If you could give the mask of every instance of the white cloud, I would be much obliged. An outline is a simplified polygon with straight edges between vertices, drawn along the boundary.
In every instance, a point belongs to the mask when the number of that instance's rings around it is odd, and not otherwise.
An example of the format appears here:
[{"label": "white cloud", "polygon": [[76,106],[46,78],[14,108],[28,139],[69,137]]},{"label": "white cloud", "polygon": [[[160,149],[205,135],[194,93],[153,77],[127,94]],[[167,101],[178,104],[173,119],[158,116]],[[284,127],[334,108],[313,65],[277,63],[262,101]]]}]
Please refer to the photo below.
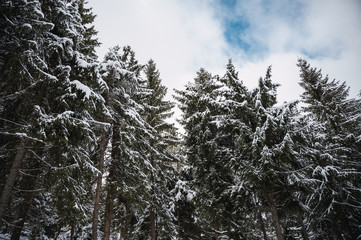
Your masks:
[{"label": "white cloud", "polygon": [[105,2],[95,1],[90,1],[90,6],[93,6],[93,11],[98,15],[95,22],[96,27],[99,31],[98,37],[103,44],[98,52],[100,56],[104,56],[105,52],[111,47],[117,44],[122,45],[130,45],[135,52],[138,59],[143,63],[152,58],[156,62],[161,74],[163,82],[171,92],[173,88],[181,89],[186,82],[193,79],[197,70],[202,67],[209,69],[213,69],[220,66],[225,67],[227,60],[226,51],[227,45],[223,35],[223,31],[220,22],[213,17],[213,7],[206,1],[179,1],[157,0],[148,1],[144,0],[120,1],[114,0]]},{"label": "white cloud", "polygon": [[[196,76],[196,71],[202,67],[214,74],[223,75],[228,58],[232,58],[235,65],[239,70],[239,76],[250,89],[256,87],[258,78],[264,75],[267,67],[272,64],[274,80],[282,85],[279,89],[279,102],[298,99],[302,89],[298,86],[299,74],[296,66],[297,58],[307,55],[313,58],[310,61],[311,65],[323,69],[324,74],[342,81],[346,81],[351,88],[351,95],[355,96],[361,88],[361,83],[358,72],[360,68],[361,58],[361,4],[357,0],[343,1],[334,0],[306,1],[289,1],[285,0],[273,1],[238,1],[232,12],[216,12],[229,8],[219,8],[222,1],[210,0],[193,1],[189,0],[134,0],[130,1],[122,0],[90,0],[89,4],[98,16],[95,22],[96,28],[99,32],[98,37],[103,44],[98,52],[101,58],[109,48],[115,45],[130,45],[136,53],[136,57],[143,63],[153,57],[160,71],[163,84],[167,86],[171,95],[173,88],[182,89],[185,84]],[[249,23],[249,27],[239,36],[251,46],[250,51],[245,51],[226,42],[224,20],[241,18]]]},{"label": "white cloud", "polygon": [[[351,96],[355,97],[361,88],[361,83],[358,74],[361,64],[361,4],[358,0],[350,1],[327,0],[313,1],[290,1],[281,0],[277,1],[237,1],[236,13],[238,17],[249,23],[249,27],[240,35],[240,39],[249,43],[253,51],[249,52],[248,61],[238,62],[242,67],[241,71],[250,72],[247,68],[251,66],[264,66],[268,64],[273,64],[274,80],[280,83],[279,95],[281,100],[293,99],[303,91],[298,85],[298,70],[295,65],[298,57],[307,58],[313,67],[322,68],[324,75],[329,74],[330,78],[335,78],[341,81],[345,81],[351,88]],[[257,49],[261,49],[258,53]]]}]

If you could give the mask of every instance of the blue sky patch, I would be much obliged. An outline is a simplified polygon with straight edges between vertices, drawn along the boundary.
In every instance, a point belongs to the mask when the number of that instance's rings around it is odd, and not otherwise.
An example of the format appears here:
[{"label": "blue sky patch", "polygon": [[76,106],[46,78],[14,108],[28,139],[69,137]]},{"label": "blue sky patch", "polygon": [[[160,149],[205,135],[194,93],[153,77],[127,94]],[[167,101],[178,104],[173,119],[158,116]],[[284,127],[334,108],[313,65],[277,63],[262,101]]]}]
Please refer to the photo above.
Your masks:
[{"label": "blue sky patch", "polygon": [[242,39],[240,36],[246,32],[250,25],[249,26],[248,22],[242,21],[225,21],[224,26],[225,24],[225,35],[226,39],[229,44],[238,46],[239,47],[246,52],[248,52],[251,48],[251,47],[250,43]]}]

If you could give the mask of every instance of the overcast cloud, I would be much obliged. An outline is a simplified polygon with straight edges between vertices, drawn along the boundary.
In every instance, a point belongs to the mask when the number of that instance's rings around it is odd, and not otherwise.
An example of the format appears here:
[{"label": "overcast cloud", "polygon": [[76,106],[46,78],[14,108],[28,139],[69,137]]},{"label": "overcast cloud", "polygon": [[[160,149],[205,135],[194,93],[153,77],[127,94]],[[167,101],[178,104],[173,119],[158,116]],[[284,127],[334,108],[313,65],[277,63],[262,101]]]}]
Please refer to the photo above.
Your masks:
[{"label": "overcast cloud", "polygon": [[146,63],[150,58],[154,59],[160,71],[163,82],[168,88],[170,97],[174,88],[181,89],[196,76],[196,71],[203,67],[213,74],[223,75],[227,61],[230,57],[239,71],[239,76],[250,89],[256,87],[258,78],[265,74],[267,66],[272,65],[274,81],[281,84],[279,95],[280,102],[298,99],[302,89],[298,86],[299,74],[296,66],[297,58],[305,58],[315,67],[322,68],[324,74],[341,81],[346,81],[351,88],[351,96],[355,97],[361,88],[361,80],[358,73],[361,68],[361,1],[349,0],[286,1],[288,0],[268,1],[184,0],[90,0],[89,4],[97,15],[95,26],[99,32],[98,38],[104,44],[97,50],[101,60],[109,48],[116,45],[130,45],[141,63]]}]

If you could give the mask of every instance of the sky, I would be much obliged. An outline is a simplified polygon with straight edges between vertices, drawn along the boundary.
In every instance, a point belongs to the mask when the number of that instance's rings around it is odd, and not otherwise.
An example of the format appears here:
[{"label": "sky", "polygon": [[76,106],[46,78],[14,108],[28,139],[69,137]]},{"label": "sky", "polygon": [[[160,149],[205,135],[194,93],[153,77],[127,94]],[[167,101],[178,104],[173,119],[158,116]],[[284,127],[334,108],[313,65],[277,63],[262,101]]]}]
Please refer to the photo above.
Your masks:
[{"label": "sky", "polygon": [[88,5],[97,16],[94,23],[101,45],[97,50],[100,62],[110,47],[117,45],[123,46],[128,45],[134,50],[139,62],[145,64],[150,58],[156,62],[163,83],[168,89],[168,99],[172,99],[173,89],[184,89],[185,84],[196,78],[196,72],[202,67],[214,75],[224,76],[228,59],[232,59],[238,73],[239,78],[250,89],[257,87],[259,77],[264,76],[268,66],[272,65],[273,82],[281,84],[278,90],[278,103],[300,99],[302,89],[299,85],[299,70],[296,65],[298,58],[304,58],[314,67],[322,70],[323,74],[347,84],[350,88],[350,96],[355,97],[360,93],[361,87],[361,11],[361,1],[355,0],[209,0],[88,0]]}]

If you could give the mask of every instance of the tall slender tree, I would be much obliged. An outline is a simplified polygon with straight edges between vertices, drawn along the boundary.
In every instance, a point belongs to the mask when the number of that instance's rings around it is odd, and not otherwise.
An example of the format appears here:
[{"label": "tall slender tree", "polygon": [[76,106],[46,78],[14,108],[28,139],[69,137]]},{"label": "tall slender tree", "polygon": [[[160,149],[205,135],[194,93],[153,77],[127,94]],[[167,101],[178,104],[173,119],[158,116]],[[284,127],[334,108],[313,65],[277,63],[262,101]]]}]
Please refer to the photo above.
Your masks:
[{"label": "tall slender tree", "polygon": [[226,74],[220,79],[224,86],[219,90],[220,100],[220,111],[217,117],[219,126],[217,142],[218,148],[220,149],[224,164],[226,165],[233,180],[226,192],[226,197],[224,201],[228,202],[223,221],[227,223],[227,233],[228,237],[239,239],[247,237],[247,229],[256,227],[248,224],[255,222],[255,219],[248,219],[252,212],[249,210],[255,207],[252,203],[251,199],[243,188],[245,180],[242,176],[242,172],[243,166],[247,164],[244,157],[248,150],[251,142],[251,135],[254,115],[251,102],[251,94],[240,79],[233,63],[229,59],[226,69]]},{"label": "tall slender tree", "polygon": [[[11,192],[17,178],[19,166],[27,166],[24,160],[31,158],[41,163],[44,175],[38,175],[48,180],[41,182],[47,193],[59,193],[59,199],[67,199],[75,204],[61,204],[53,198],[57,204],[62,224],[68,225],[85,219],[83,213],[85,212],[84,203],[85,189],[91,187],[86,177],[94,170],[93,165],[89,158],[88,150],[95,144],[95,136],[91,126],[95,122],[91,113],[98,107],[102,110],[103,98],[92,88],[102,83],[91,68],[89,59],[79,51],[83,28],[78,10],[78,1],[59,1],[55,2],[39,1],[20,2],[16,0],[16,4],[4,3],[4,17],[9,25],[4,28],[8,31],[5,37],[9,44],[4,46],[2,53],[4,53],[1,76],[5,81],[0,82],[4,87],[1,101],[4,102],[2,110],[2,119],[7,125],[11,122],[23,127],[14,129],[10,132],[3,130],[13,136],[22,136],[23,141],[14,141],[18,146],[18,152],[15,157],[2,194],[1,216],[9,201],[7,197]],[[56,179],[60,180],[55,183],[63,183],[63,191],[57,192],[59,185],[50,183]],[[18,41],[18,49],[13,48],[11,52],[5,48]],[[11,19],[24,29],[20,31],[14,24]],[[17,31],[20,35],[9,36]],[[16,67],[20,72],[13,72]],[[52,188],[46,189],[50,184]]]},{"label": "tall slender tree", "polygon": [[[110,235],[111,224],[113,217],[113,208],[125,207],[127,214],[133,214],[144,211],[143,199],[149,199],[150,193],[145,189],[151,189],[147,182],[147,172],[151,172],[151,164],[148,158],[156,151],[149,143],[155,140],[155,131],[144,119],[141,113],[144,108],[143,100],[148,92],[143,85],[143,81],[140,76],[141,71],[143,68],[135,58],[135,54],[128,45],[122,49],[119,47],[112,48],[105,58],[103,65],[103,77],[109,86],[108,101],[108,107],[110,111],[112,124],[111,156],[109,166],[109,171],[106,188],[107,195],[105,213],[105,226],[104,235],[105,239],[109,239]],[[126,235],[132,230],[128,228],[123,229],[122,235]],[[114,206],[115,200],[119,201],[118,206]]]},{"label": "tall slender tree", "polygon": [[[154,153],[149,154],[149,158],[151,165],[151,172],[148,173],[151,184],[151,198],[149,202],[150,206],[149,210],[150,224],[150,233],[151,239],[163,238],[170,234],[174,236],[175,227],[173,223],[174,216],[172,211],[166,209],[171,209],[170,205],[171,201],[169,193],[175,179],[175,171],[171,164],[176,163],[176,156],[171,151],[171,147],[178,143],[178,141],[175,136],[176,131],[174,124],[167,122],[167,119],[173,115],[172,111],[174,104],[164,99],[168,90],[161,83],[160,74],[153,60],[149,60],[144,69],[145,75],[145,87],[149,90],[149,94],[144,98],[145,106],[143,114],[146,121],[155,131],[155,138],[150,140],[150,146],[155,149]],[[165,235],[164,229],[167,232]]]},{"label": "tall slender tree", "polygon": [[315,142],[312,146],[314,150],[312,166],[313,166],[313,176],[319,181],[319,185],[315,187],[313,194],[311,194],[308,200],[309,207],[312,209],[312,213],[310,226],[314,229],[317,237],[324,238],[343,238],[350,239],[357,238],[360,234],[360,230],[356,223],[360,221],[360,196],[359,179],[360,166],[359,162],[360,156],[360,143],[359,139],[360,133],[360,99],[348,99],[349,88],[346,86],[345,82],[341,83],[323,76],[320,70],[311,67],[307,60],[299,59],[297,64],[300,69],[300,76],[301,78],[300,85],[305,89],[301,97],[306,106],[303,108],[315,126],[317,126],[318,132],[315,136]]},{"label": "tall slender tree", "polygon": [[[31,140],[31,124],[29,123],[34,103],[39,105],[42,100],[42,91],[37,91],[36,95],[34,90],[38,90],[42,80],[46,78],[46,68],[42,59],[43,39],[45,34],[52,29],[52,24],[44,20],[44,16],[41,14],[40,3],[36,1],[30,3],[20,2],[5,2],[1,3],[1,45],[0,55],[1,99],[1,133],[3,141],[1,147],[4,159],[3,163],[7,172],[3,175],[6,180],[2,185],[2,190],[0,202],[0,226],[4,223],[3,218],[6,208],[10,200],[11,193],[19,172],[19,168],[31,144],[36,141],[36,137]],[[18,148],[17,153],[9,150]]]},{"label": "tall slender tree", "polygon": [[189,83],[184,91],[176,90],[176,100],[178,100],[180,109],[183,111],[181,122],[186,132],[185,139],[185,146],[187,150],[187,159],[194,172],[193,184],[197,191],[195,199],[203,216],[204,223],[209,226],[204,228],[206,236],[220,237],[220,234],[223,230],[223,223],[222,219],[224,208],[224,192],[232,181],[231,175],[217,146],[218,128],[216,117],[219,113],[218,89],[222,86],[218,76],[213,76],[202,68],[197,72],[197,76],[192,83]]}]

